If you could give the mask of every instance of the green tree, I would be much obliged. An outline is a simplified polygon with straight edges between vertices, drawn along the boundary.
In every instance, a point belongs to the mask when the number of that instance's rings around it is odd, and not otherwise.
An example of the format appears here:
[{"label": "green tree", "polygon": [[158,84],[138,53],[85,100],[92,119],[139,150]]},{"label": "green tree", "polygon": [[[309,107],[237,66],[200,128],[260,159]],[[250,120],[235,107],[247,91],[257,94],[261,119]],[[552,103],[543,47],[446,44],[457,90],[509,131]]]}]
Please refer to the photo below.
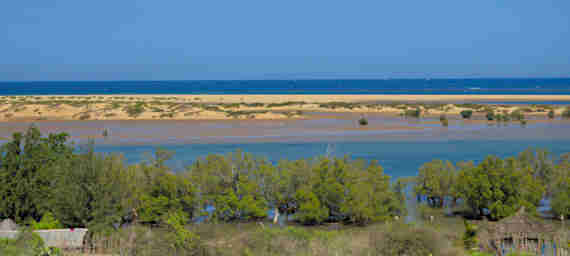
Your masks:
[{"label": "green tree", "polygon": [[416,185],[414,186],[414,190],[417,195],[423,195],[427,197],[428,203],[431,206],[440,208],[444,206],[444,198],[452,195],[452,185],[455,179],[455,168],[452,163],[448,161],[444,162],[441,160],[433,160],[432,162],[426,163],[420,167],[418,176],[416,180]]},{"label": "green tree", "polygon": [[66,143],[68,135],[64,133],[56,134],[51,134],[47,137],[42,137],[40,131],[35,126],[31,126],[23,136],[19,133],[13,134],[12,140],[3,145],[0,150],[0,194],[3,198],[0,201],[0,218],[11,218],[18,222],[25,220],[28,218],[38,221],[50,209],[50,200],[45,200],[52,197],[54,181],[54,166],[60,161],[72,157],[72,149]]},{"label": "green tree", "polygon": [[385,221],[395,215],[399,215],[404,212],[403,201],[400,195],[390,188],[390,176],[384,175],[382,167],[374,161],[364,170],[360,169],[356,169],[352,171],[346,181],[347,193],[345,201],[342,205],[341,211],[346,217],[348,222],[360,225],[365,225],[372,222]]},{"label": "green tree", "polygon": [[329,210],[321,204],[320,201],[314,193],[308,189],[304,188],[305,189],[299,189],[296,194],[296,197],[299,203],[299,208],[296,215],[297,220],[305,224],[319,224],[326,220],[329,216]]},{"label": "green tree", "polygon": [[561,179],[555,187],[551,203],[552,210],[556,217],[561,216],[566,216],[566,218],[570,218],[570,175],[568,177]]},{"label": "green tree", "polygon": [[476,215],[484,215],[486,209],[489,213],[489,216],[493,219],[499,219],[510,215],[523,206],[531,211],[535,210],[544,192],[543,186],[532,177],[528,169],[522,168],[514,164],[515,160],[512,158],[505,161],[496,157],[489,156],[480,164],[474,168],[461,170],[454,188],[458,196],[463,199]]},{"label": "green tree", "polygon": [[227,155],[212,155],[208,156],[204,159],[199,159],[190,167],[188,172],[192,181],[196,184],[201,195],[206,204],[214,207],[214,217],[223,221],[242,220],[252,220],[267,217],[268,205],[266,197],[273,186],[271,184],[271,177],[268,176],[269,171],[265,170],[267,164],[265,160],[255,158],[251,155],[238,151]]}]

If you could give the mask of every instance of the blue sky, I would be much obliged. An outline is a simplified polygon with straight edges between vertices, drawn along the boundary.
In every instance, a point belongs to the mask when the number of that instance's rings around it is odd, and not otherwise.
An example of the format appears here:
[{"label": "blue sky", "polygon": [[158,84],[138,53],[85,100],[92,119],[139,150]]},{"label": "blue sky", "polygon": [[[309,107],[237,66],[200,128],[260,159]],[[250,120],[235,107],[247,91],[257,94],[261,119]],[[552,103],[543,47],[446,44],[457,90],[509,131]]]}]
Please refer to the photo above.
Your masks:
[{"label": "blue sky", "polygon": [[373,1],[298,0],[276,1],[266,0],[208,1],[105,0],[89,1],[67,0],[32,0],[28,1],[4,1],[0,10],[0,80],[72,80],[253,79],[434,77],[570,77],[570,0],[485,0],[469,1],[447,0],[426,1],[422,0]]}]

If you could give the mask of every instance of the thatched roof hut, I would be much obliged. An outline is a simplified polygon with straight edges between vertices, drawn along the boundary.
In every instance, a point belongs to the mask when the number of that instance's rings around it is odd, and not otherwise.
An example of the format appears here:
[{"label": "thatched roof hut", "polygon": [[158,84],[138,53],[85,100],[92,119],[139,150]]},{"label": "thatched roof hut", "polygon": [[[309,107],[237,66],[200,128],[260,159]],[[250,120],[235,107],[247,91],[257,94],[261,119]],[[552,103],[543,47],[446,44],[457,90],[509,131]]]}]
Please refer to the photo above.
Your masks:
[{"label": "thatched roof hut", "polygon": [[495,239],[505,239],[512,238],[513,234],[525,234],[526,238],[536,239],[547,236],[553,236],[557,233],[558,229],[552,225],[543,223],[539,220],[527,214],[524,207],[523,207],[513,215],[493,223],[488,223],[487,228],[489,232],[493,237]]},{"label": "thatched roof hut", "polygon": [[10,219],[4,219],[4,220],[0,222],[0,231],[14,231],[18,230],[19,227],[18,226],[15,222]]},{"label": "thatched roof hut", "polygon": [[553,243],[557,244],[557,248],[566,254],[565,248],[562,248],[566,239],[567,231],[562,228],[558,225],[548,224],[526,213],[525,208],[523,207],[513,215],[496,222],[486,222],[482,225],[478,236],[483,247],[495,250],[499,255],[503,255],[502,252],[508,249],[519,251],[535,252],[537,253],[545,247],[552,247]]}]

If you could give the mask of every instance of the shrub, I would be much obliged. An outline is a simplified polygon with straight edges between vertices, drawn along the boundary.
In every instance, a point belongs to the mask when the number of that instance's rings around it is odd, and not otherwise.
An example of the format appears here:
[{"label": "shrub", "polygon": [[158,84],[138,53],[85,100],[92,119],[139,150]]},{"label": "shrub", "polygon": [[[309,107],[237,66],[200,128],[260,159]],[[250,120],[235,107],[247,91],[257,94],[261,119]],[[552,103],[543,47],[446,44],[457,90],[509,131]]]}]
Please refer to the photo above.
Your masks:
[{"label": "shrub", "polygon": [[437,255],[444,255],[444,252],[449,249],[449,245],[445,244],[445,240],[438,233],[433,230],[425,228],[417,228],[407,224],[395,224],[387,228],[387,230],[377,231],[372,232],[370,240],[372,253],[374,255],[403,255],[414,256]]},{"label": "shrub", "polygon": [[477,226],[473,224],[468,223],[465,219],[464,221],[465,231],[463,235],[463,242],[465,249],[470,250],[476,246],[478,242],[477,239]]},{"label": "shrub", "polygon": [[404,111],[404,116],[408,117],[412,117],[419,118],[421,115],[421,110],[418,108],[414,109],[409,109]]},{"label": "shrub", "polygon": [[365,117],[361,117],[358,121],[361,126],[365,126],[368,125],[368,121]]},{"label": "shrub", "polygon": [[80,120],[85,120],[90,119],[91,116],[87,113],[82,113],[79,117]]},{"label": "shrub", "polygon": [[19,233],[15,239],[6,239],[0,238],[0,255],[51,255],[45,253],[50,251],[45,246],[43,239],[37,234],[28,229],[26,229]]},{"label": "shrub", "polygon": [[465,119],[470,119],[473,113],[473,111],[471,110],[464,110],[460,112],[461,116]]},{"label": "shrub", "polygon": [[555,115],[555,112],[552,110],[550,110],[547,115],[549,119],[554,119]]},{"label": "shrub", "polygon": [[142,114],[145,110],[145,105],[143,102],[139,102],[134,105],[130,105],[125,107],[124,110],[130,117],[135,117],[135,118]]},{"label": "shrub", "polygon": [[447,127],[448,127],[449,123],[448,119],[447,118],[443,113],[441,116],[440,114],[440,121],[442,125],[442,126]]},{"label": "shrub", "polygon": [[513,111],[510,115],[511,115],[512,120],[515,120],[520,121],[525,119],[524,115],[521,111],[521,110],[516,109],[518,110]]},{"label": "shrub", "polygon": [[55,229],[63,228],[63,225],[56,219],[55,218],[52,213],[48,212],[47,213],[43,215],[42,219],[38,222],[32,221],[31,226],[34,230],[38,230]]},{"label": "shrub", "polygon": [[495,119],[495,115],[494,112],[490,111],[486,113],[486,117],[488,121],[493,121]]}]

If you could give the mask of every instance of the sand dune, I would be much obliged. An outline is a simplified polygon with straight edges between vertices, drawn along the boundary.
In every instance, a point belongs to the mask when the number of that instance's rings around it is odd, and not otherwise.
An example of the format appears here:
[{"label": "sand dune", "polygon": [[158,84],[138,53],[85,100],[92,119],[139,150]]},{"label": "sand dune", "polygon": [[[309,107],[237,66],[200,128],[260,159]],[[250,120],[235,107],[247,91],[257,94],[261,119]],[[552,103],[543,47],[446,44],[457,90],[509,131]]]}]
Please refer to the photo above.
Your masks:
[{"label": "sand dune", "polygon": [[[248,119],[277,119],[308,118],[302,113],[313,112],[337,112],[401,114],[406,108],[418,108],[413,103],[438,104],[437,107],[419,106],[424,114],[438,115],[443,114],[459,114],[462,110],[469,109],[469,106],[450,104],[445,103],[474,103],[484,101],[506,102],[511,101],[570,101],[570,95],[71,95],[65,96],[52,95],[48,96],[0,96],[0,120],[6,121],[31,120],[193,120]],[[545,113],[545,107],[526,107],[528,115]],[[495,111],[512,111],[521,106],[492,106]],[[564,110],[560,107],[555,107],[555,112],[560,113]]]}]

